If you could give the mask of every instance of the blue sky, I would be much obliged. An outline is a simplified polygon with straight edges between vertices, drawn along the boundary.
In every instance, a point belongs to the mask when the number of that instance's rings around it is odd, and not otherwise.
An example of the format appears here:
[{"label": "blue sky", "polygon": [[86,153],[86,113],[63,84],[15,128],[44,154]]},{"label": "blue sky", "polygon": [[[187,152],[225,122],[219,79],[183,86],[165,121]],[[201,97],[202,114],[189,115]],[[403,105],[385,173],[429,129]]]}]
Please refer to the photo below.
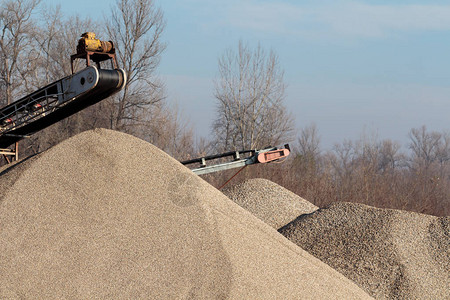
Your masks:
[{"label": "blue sky", "polygon": [[[277,53],[285,73],[285,81],[288,86],[285,104],[294,115],[298,129],[315,122],[319,130],[323,148],[328,149],[336,142],[341,142],[345,139],[357,139],[361,134],[376,135],[381,139],[388,138],[399,141],[404,147],[408,141],[408,133],[411,128],[425,125],[431,130],[450,130],[450,1],[343,1],[237,0],[167,0],[155,2],[163,9],[167,23],[164,38],[168,46],[162,57],[159,73],[166,83],[169,100],[177,103],[194,125],[199,136],[207,136],[215,113],[215,101],[213,95],[213,81],[217,74],[217,60],[227,48],[237,48],[239,38],[253,46],[258,44]],[[54,5],[60,3],[64,14],[87,13],[95,19],[107,14],[113,1],[67,1],[45,0],[44,3]]]}]

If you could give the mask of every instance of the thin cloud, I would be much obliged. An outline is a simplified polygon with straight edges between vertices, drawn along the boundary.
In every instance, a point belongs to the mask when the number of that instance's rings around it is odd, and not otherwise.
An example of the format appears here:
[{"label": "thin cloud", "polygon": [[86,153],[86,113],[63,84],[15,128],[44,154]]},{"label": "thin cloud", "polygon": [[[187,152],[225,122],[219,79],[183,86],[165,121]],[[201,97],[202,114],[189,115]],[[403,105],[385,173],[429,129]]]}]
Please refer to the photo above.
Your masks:
[{"label": "thin cloud", "polygon": [[344,35],[368,37],[380,37],[387,36],[393,33],[400,32],[435,31],[446,31],[450,30],[450,5],[372,5],[350,2],[340,7],[336,7],[334,11],[323,11],[318,22],[328,23],[333,31],[339,34]]},{"label": "thin cloud", "polygon": [[242,30],[246,30],[264,34],[279,34],[304,36],[331,35],[342,37],[383,37],[402,32],[435,31],[450,31],[450,5],[376,5],[352,1],[339,1],[328,4],[315,4],[310,2],[306,4],[298,3],[293,4],[286,1],[261,1],[251,0],[249,1],[228,1],[226,5],[222,5],[220,13],[216,11],[215,15],[221,23]]}]

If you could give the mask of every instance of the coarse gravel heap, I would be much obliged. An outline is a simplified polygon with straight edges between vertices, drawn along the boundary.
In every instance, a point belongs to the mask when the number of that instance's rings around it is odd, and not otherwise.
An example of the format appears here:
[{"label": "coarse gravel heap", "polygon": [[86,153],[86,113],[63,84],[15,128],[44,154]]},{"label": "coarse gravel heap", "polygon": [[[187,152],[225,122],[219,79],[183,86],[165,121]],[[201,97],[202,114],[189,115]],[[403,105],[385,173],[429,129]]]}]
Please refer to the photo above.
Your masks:
[{"label": "coarse gravel heap", "polygon": [[61,299],[65,298],[88,299],[96,298],[133,299],[139,298],[156,299],[361,299],[371,298],[355,284],[333,269],[287,240],[275,230],[241,208],[178,162],[160,150],[146,142],[125,134],[107,130],[94,130],[77,135],[34,157],[4,169],[0,175],[0,299]]},{"label": "coarse gravel heap", "polygon": [[450,299],[450,274],[449,217],[438,217],[411,212],[389,209],[381,209],[355,203],[336,203],[326,208],[320,209],[309,215],[303,215],[278,231],[305,250],[317,257],[356,283],[376,299]]},{"label": "coarse gravel heap", "polygon": [[236,203],[238,204],[272,227],[278,229],[283,226],[296,219],[299,215],[312,213],[319,208],[315,205],[281,186],[267,179],[258,178],[256,179],[250,179],[232,186],[223,189],[223,193]]}]

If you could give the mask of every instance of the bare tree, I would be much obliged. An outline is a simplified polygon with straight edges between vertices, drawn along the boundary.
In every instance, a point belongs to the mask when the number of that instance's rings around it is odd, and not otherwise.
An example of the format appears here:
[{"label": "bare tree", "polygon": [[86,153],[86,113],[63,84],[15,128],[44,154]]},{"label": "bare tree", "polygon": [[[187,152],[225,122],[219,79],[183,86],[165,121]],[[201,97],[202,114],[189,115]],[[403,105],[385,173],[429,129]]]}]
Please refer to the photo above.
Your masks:
[{"label": "bare tree", "polygon": [[400,166],[405,160],[404,154],[400,153],[400,143],[388,139],[381,141],[379,148],[380,147],[378,155],[378,169],[382,172],[392,171],[396,168]]},{"label": "bare tree", "polygon": [[436,158],[438,162],[439,162],[441,166],[450,162],[450,132],[446,131],[448,132],[443,132],[441,135],[441,141],[439,146],[437,150],[436,151]]},{"label": "bare tree", "polygon": [[302,129],[298,138],[299,154],[307,159],[313,159],[317,158],[320,154],[320,138],[318,135],[317,124],[313,123],[308,126]]},{"label": "bare tree", "polygon": [[2,1],[0,5],[0,86],[3,93],[3,104],[10,104],[21,90],[28,77],[28,73],[33,69],[29,66],[37,57],[37,53],[32,44],[33,25],[32,14],[39,3],[39,0],[9,0],[7,1]]},{"label": "bare tree", "polygon": [[283,78],[283,72],[280,68],[278,58],[272,50],[268,55],[260,45],[253,51],[240,40],[237,53],[229,49],[219,60],[219,77],[215,82],[215,97],[218,101],[217,110],[217,117],[213,127],[216,143],[223,148],[252,148],[250,149],[287,142],[292,138],[293,128],[293,118],[287,111],[283,103],[285,96],[285,86]]},{"label": "bare tree", "polygon": [[413,163],[415,164],[424,165],[425,169],[428,169],[431,164],[437,161],[442,142],[442,134],[438,132],[427,132],[426,126],[422,126],[421,128],[414,128],[410,130],[409,136],[411,141],[409,147],[413,153]]},{"label": "bare tree", "polygon": [[134,127],[148,121],[151,107],[165,98],[163,85],[156,77],[154,73],[160,61],[160,56],[166,46],[161,42],[161,37],[165,24],[162,11],[154,6],[154,0],[118,0],[110,18],[106,21],[108,35],[117,45],[116,49],[120,65],[127,74],[128,80],[123,92],[111,99],[109,113],[110,129],[132,132]]},{"label": "bare tree", "polygon": [[177,105],[169,105],[161,103],[153,107],[152,114],[152,118],[145,124],[141,128],[139,136],[145,140],[148,141],[178,160],[183,160],[189,158],[194,152],[194,132],[191,124],[179,110]]}]

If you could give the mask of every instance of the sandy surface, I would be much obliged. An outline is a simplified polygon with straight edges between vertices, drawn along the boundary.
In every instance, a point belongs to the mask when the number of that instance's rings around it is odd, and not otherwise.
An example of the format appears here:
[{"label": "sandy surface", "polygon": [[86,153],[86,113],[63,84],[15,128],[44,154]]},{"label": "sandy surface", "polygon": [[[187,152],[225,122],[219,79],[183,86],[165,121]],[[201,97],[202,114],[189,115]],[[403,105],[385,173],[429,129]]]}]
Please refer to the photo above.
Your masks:
[{"label": "sandy surface", "polygon": [[274,228],[278,229],[283,226],[296,219],[299,215],[311,213],[319,208],[318,207],[283,187],[269,180],[263,179],[251,179],[224,189],[223,193],[242,207],[249,211],[263,221]]},{"label": "sandy surface", "polygon": [[43,153],[3,171],[0,175],[0,298],[43,299],[83,298],[145,299],[226,299],[362,299],[370,297],[344,276],[287,240],[275,230],[237,205],[172,158],[150,144],[125,134],[104,130],[96,130],[81,134],[62,143]]},{"label": "sandy surface", "polygon": [[351,279],[371,295],[379,299],[450,299],[450,276],[449,217],[442,218],[416,213],[397,210],[381,209],[354,203],[336,203],[325,209],[321,209],[309,215],[302,216],[279,230],[284,235],[292,241]]}]

